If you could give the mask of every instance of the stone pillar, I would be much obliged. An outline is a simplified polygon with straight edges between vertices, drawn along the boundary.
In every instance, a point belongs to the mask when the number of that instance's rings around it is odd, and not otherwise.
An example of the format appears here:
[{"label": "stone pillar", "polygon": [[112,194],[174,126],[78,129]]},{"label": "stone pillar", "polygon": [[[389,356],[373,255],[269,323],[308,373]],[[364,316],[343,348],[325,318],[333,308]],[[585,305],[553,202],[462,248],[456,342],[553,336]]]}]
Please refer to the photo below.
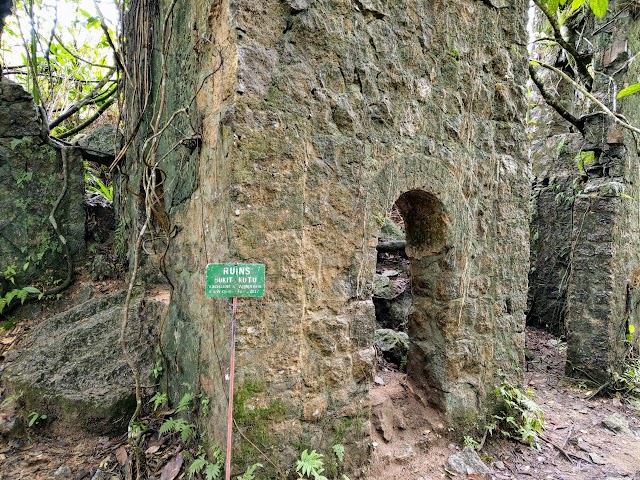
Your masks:
[{"label": "stone pillar", "polygon": [[[359,2],[280,0],[177,1],[166,59],[172,82],[166,83],[166,117],[196,98],[188,114],[166,131],[158,155],[165,178],[163,203],[173,231],[164,265],[175,290],[164,334],[170,385],[175,399],[184,380],[213,398],[209,424],[213,442],[223,443],[229,310],[227,301],[204,299],[204,271],[207,262],[265,263],[267,284],[264,300],[241,300],[238,319],[237,421],[241,430],[286,471],[302,447],[326,451],[332,443],[345,443],[350,473],[366,465],[370,432],[368,394],[372,370],[374,310],[371,300],[380,219],[406,193],[414,198],[403,212],[408,223],[424,221],[407,245],[426,295],[414,297],[412,380],[431,390],[447,424],[462,430],[481,424],[491,406],[499,373],[517,383],[522,372],[528,256],[529,165],[521,115],[525,108],[521,86],[526,82],[526,1],[517,0],[499,8],[478,1],[432,2],[424,0]],[[139,185],[143,141],[148,135],[153,107],[144,112],[140,137],[126,159],[130,185]],[[158,57],[140,65],[150,67],[150,101],[156,105],[162,88]],[[253,463],[257,457],[249,443],[239,438],[235,452],[237,464]],[[157,14],[150,10],[157,45],[169,2],[162,1]],[[442,276],[430,287],[427,263],[437,255]],[[201,145],[190,152],[182,139],[195,133],[201,136]],[[421,238],[433,228],[447,234],[434,244]],[[128,54],[136,58],[143,50],[133,43]],[[424,213],[424,199],[432,199],[434,208]],[[140,101],[132,89],[128,101]]]},{"label": "stone pillar", "polygon": [[[531,273],[531,296],[529,318],[532,323],[548,327],[557,333],[566,334],[568,348],[566,369],[568,374],[582,377],[603,383],[610,379],[613,372],[621,370],[630,346],[638,343],[635,337],[630,345],[624,341],[629,325],[638,325],[637,295],[633,280],[640,258],[637,248],[640,217],[637,205],[639,170],[638,153],[632,135],[588,104],[576,104],[574,95],[568,95],[574,102],[568,107],[579,114],[584,125],[581,133],[570,132],[565,121],[545,113],[535,116],[537,123],[534,144],[534,170],[538,175],[535,199],[536,207],[532,229],[532,263],[537,269]],[[637,67],[627,62],[639,49],[637,38],[638,26],[631,12],[625,9],[618,13],[619,2],[611,2],[605,21],[609,27],[605,29],[590,25],[584,30],[597,32],[589,42],[593,47],[593,60],[596,70],[606,73],[595,76],[592,93],[625,116],[632,123],[638,125],[638,99],[631,97],[615,101],[615,85],[618,90],[628,83],[636,83],[638,76]],[[593,155],[588,163],[579,162],[581,150]]]}]

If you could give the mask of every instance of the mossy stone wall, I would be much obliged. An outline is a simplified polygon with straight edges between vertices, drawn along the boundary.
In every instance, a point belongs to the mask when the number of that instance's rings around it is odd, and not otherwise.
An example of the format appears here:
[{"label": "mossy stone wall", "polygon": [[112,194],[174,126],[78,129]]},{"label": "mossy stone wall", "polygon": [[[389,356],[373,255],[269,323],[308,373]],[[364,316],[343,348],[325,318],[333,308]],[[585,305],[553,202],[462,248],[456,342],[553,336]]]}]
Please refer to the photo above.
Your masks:
[{"label": "mossy stone wall", "polygon": [[[526,74],[526,2],[519,0],[498,8],[486,2],[459,0],[449,2],[403,1],[224,0],[220,2],[177,2],[168,23],[172,35],[165,59],[168,70],[166,94],[162,97],[160,38],[169,2],[160,2],[158,10],[148,9],[156,31],[154,57],[150,60],[151,106],[166,98],[165,122],[175,110],[189,106],[163,137],[159,167],[163,171],[164,207],[173,227],[163,264],[174,289],[163,336],[171,389],[176,397],[184,380],[213,399],[208,423],[213,441],[224,443],[230,302],[204,298],[205,268],[208,262],[265,263],[266,297],[238,301],[237,396],[245,413],[239,420],[241,430],[286,471],[303,448],[327,449],[333,442],[344,442],[352,474],[367,464],[370,424],[367,396],[373,367],[374,310],[371,298],[381,217],[408,191],[405,220],[417,226],[408,246],[414,276],[428,282],[429,258],[437,262],[438,278],[414,302],[412,314],[415,359],[409,361],[411,377],[442,410],[447,423],[464,430],[480,426],[493,400],[493,387],[503,376],[517,383],[522,373],[528,258],[529,167],[522,115]],[[129,185],[139,185],[143,139],[128,154]],[[259,455],[237,438],[238,464],[259,460]],[[149,132],[152,108],[144,112],[141,139]],[[127,197],[129,221],[135,225],[136,199]],[[201,143],[192,151],[184,140],[196,133]],[[423,198],[433,198],[433,208],[421,208]]]}]

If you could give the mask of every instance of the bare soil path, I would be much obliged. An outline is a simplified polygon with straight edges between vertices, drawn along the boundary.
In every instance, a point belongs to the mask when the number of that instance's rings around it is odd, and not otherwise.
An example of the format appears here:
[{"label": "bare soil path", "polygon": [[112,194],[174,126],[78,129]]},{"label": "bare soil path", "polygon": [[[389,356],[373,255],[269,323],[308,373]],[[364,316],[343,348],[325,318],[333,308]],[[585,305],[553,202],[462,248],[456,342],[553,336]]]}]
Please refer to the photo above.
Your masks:
[{"label": "bare soil path", "polygon": [[[488,438],[480,454],[496,480],[519,479],[546,480],[640,480],[640,417],[636,408],[627,401],[616,398],[601,397],[589,398],[594,392],[564,376],[565,344],[543,330],[527,329],[527,349],[532,353],[525,375],[525,386],[531,387],[537,395],[535,399],[545,413],[545,431],[538,450],[498,436]],[[461,449],[461,439],[455,438],[443,427],[438,413],[425,405],[412,390],[405,376],[398,372],[379,372],[379,383],[372,386],[370,394],[373,412],[373,439],[376,443],[373,462],[366,480],[425,480],[450,478],[444,468],[447,458]],[[483,477],[468,475],[469,480]]]}]

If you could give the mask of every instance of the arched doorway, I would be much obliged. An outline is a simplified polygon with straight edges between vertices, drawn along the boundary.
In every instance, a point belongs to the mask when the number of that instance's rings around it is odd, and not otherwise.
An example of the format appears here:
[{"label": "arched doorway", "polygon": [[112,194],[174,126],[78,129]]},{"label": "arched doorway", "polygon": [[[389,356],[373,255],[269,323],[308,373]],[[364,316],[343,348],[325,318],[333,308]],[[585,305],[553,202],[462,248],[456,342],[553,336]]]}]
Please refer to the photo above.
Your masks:
[{"label": "arched doorway", "polygon": [[448,243],[447,234],[448,219],[443,205],[433,194],[420,190],[411,190],[401,195],[395,203],[404,221],[406,234],[406,253],[410,262],[411,284],[411,308],[408,320],[409,350],[407,368],[409,380],[425,394],[425,400],[439,408],[444,408],[445,401],[443,396],[446,373],[445,355],[446,351],[445,340],[441,323],[446,320],[447,298],[445,277],[452,267],[450,253],[453,247]]},{"label": "arched doorway", "polygon": [[445,357],[445,339],[440,323],[445,321],[447,307],[446,276],[451,267],[450,253],[452,249],[447,240],[448,221],[443,204],[432,194],[422,190],[410,190],[399,197],[384,220],[379,238],[373,300],[376,313],[376,343],[381,351],[383,366],[406,372],[408,380],[424,401],[440,409],[446,408],[443,393],[446,374]]}]

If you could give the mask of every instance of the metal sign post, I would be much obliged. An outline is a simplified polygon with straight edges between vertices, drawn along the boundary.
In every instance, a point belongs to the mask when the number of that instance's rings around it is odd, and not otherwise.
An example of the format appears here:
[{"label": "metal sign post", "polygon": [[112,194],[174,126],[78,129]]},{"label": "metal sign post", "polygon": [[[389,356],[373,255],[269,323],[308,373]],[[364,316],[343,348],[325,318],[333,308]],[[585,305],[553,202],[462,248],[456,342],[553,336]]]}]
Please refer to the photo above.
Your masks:
[{"label": "metal sign post", "polygon": [[208,264],[206,272],[206,288],[205,293],[207,297],[216,298],[233,298],[232,305],[231,345],[229,381],[227,432],[227,445],[225,463],[225,479],[230,480],[231,474],[232,439],[234,378],[235,370],[235,349],[237,297],[260,297],[264,296],[265,280],[265,268],[263,264]]}]

